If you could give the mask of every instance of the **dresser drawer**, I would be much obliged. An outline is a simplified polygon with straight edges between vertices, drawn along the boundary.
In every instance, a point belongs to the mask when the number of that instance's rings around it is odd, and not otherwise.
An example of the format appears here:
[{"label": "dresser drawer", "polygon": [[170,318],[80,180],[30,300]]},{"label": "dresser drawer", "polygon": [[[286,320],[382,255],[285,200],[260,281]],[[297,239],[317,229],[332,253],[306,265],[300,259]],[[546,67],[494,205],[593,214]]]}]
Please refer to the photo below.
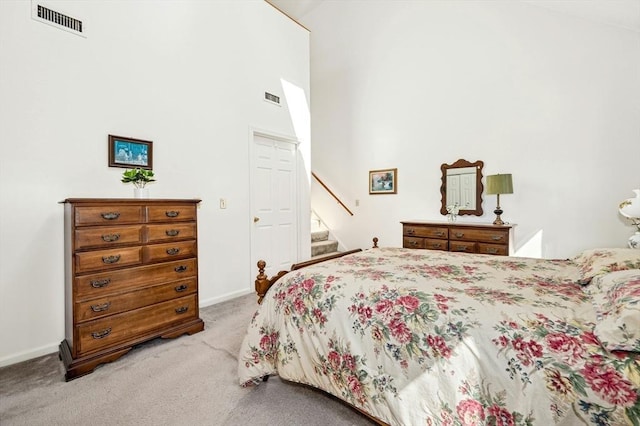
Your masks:
[{"label": "dresser drawer", "polygon": [[196,217],[196,207],[193,205],[161,205],[159,206],[153,205],[147,207],[148,211],[147,216],[149,222],[191,221],[195,221]]},{"label": "dresser drawer", "polygon": [[127,340],[134,339],[139,335],[158,329],[172,323],[177,323],[197,317],[197,295],[192,295],[168,301],[127,312],[84,323],[77,326],[78,342],[78,353],[83,355]]},{"label": "dresser drawer", "polygon": [[410,237],[404,236],[403,239],[403,248],[420,249],[424,249],[424,243],[425,239],[423,238]]},{"label": "dresser drawer", "polygon": [[196,259],[187,259],[179,261],[147,266],[141,266],[123,270],[111,271],[77,277],[74,280],[74,292],[76,301],[104,297],[111,294],[123,292],[141,287],[148,286],[181,280],[198,275]]},{"label": "dresser drawer", "polygon": [[190,223],[175,223],[152,225],[148,225],[146,228],[146,240],[149,242],[158,242],[175,240],[194,239],[196,238],[196,225],[194,221]]},{"label": "dresser drawer", "polygon": [[432,250],[442,250],[446,251],[449,250],[449,243],[447,240],[433,239],[425,239],[424,248]]},{"label": "dresser drawer", "polygon": [[455,241],[451,240],[449,246],[449,251],[456,252],[476,253],[477,251],[476,242],[459,241]]},{"label": "dresser drawer", "polygon": [[506,244],[509,238],[509,231],[500,229],[475,229],[451,228],[450,236],[451,240],[473,241],[494,243],[499,244],[503,243]]},{"label": "dresser drawer", "polygon": [[78,228],[75,232],[75,248],[78,250],[90,248],[97,248],[113,246],[123,244],[142,244],[143,226],[130,225],[132,226],[108,227],[96,227]]},{"label": "dresser drawer", "polygon": [[142,247],[127,247],[116,249],[75,253],[75,269],[76,273],[83,273],[101,270],[119,268],[125,266],[130,266],[142,263]]},{"label": "dresser drawer", "polygon": [[403,225],[403,235],[410,237],[426,237],[442,239],[448,239],[448,230],[446,227],[428,226],[407,225]]},{"label": "dresser drawer", "polygon": [[143,248],[143,258],[145,263],[152,263],[176,259],[195,257],[196,253],[196,244],[195,239],[191,241],[187,241],[161,244],[148,245]]},{"label": "dresser drawer", "polygon": [[129,224],[142,222],[144,218],[144,208],[140,206],[112,205],[107,205],[103,206],[83,206],[75,208],[75,226],[98,225],[121,224]]},{"label": "dresser drawer", "polygon": [[499,255],[505,256],[508,255],[508,245],[502,245],[482,243],[478,243],[478,250],[477,252],[482,254]]},{"label": "dresser drawer", "polygon": [[132,310],[195,293],[197,289],[197,281],[195,277],[189,279],[140,289],[129,292],[99,298],[76,303],[74,310],[75,319],[77,323],[102,317]]}]

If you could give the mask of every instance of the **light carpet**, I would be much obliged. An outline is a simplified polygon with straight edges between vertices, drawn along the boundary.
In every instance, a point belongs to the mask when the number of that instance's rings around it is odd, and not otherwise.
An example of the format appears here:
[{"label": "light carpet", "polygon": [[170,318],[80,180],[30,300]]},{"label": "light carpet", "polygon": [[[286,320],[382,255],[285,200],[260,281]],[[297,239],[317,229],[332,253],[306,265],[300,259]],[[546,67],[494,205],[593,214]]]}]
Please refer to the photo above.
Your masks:
[{"label": "light carpet", "polygon": [[256,295],[248,295],[199,310],[206,330],[196,334],[167,340],[157,339],[135,348],[117,361],[99,366],[93,373],[68,382],[64,382],[64,368],[56,353],[0,369],[0,422],[2,426],[25,425],[215,425],[372,425],[371,421],[326,393],[271,377],[268,382],[249,388],[239,386],[237,376],[237,358],[247,325],[256,308]]}]

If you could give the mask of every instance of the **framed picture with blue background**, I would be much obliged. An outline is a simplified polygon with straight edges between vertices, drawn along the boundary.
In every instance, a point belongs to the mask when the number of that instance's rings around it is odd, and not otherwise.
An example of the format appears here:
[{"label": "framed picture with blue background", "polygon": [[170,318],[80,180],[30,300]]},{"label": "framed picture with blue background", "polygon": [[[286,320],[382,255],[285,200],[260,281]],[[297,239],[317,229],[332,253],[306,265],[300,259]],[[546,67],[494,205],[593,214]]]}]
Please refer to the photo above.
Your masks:
[{"label": "framed picture with blue background", "polygon": [[147,169],[151,170],[153,167],[153,158],[152,141],[149,141],[120,136],[108,135],[109,162],[109,167],[136,168]]},{"label": "framed picture with blue background", "polygon": [[397,168],[392,169],[375,170],[369,171],[369,194],[397,194]]}]

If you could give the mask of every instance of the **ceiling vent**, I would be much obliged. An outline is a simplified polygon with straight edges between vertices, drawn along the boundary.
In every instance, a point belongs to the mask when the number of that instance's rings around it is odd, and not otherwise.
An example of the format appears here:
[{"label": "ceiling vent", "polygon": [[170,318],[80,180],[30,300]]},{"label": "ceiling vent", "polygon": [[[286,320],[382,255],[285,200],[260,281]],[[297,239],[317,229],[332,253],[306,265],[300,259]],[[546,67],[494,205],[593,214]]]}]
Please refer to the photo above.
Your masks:
[{"label": "ceiling vent", "polygon": [[265,101],[280,106],[280,97],[276,95],[272,94],[268,92],[265,92],[264,97]]},{"label": "ceiling vent", "polygon": [[86,38],[84,26],[82,20],[70,16],[48,7],[40,1],[32,0],[32,19]]}]

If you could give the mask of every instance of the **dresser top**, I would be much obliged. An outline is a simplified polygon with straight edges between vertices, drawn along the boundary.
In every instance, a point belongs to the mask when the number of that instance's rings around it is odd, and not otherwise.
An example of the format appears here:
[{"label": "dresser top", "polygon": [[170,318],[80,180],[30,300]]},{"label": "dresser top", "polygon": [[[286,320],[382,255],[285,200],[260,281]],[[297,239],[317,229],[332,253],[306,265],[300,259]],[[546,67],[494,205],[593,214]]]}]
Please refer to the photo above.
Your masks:
[{"label": "dresser top", "polygon": [[201,199],[163,199],[141,198],[68,198],[60,202],[62,204],[66,203],[73,204],[103,204],[107,203],[116,204],[149,205],[149,204],[186,203],[192,204],[201,202]]},{"label": "dresser top", "polygon": [[401,222],[402,224],[407,225],[431,225],[446,226],[465,227],[488,228],[508,229],[516,226],[516,224],[505,223],[504,225],[495,225],[491,223],[460,222],[456,221],[452,222],[448,221],[436,221],[414,220],[406,220]]}]

